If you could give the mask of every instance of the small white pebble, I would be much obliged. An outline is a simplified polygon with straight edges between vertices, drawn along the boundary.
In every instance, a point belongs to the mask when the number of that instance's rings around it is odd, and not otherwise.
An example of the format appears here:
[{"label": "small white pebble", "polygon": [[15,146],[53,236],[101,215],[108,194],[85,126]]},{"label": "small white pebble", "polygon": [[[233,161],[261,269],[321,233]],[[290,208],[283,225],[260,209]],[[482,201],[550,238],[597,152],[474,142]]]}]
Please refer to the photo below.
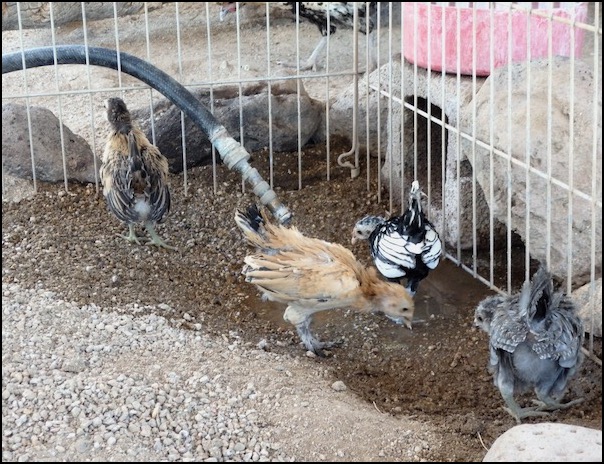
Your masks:
[{"label": "small white pebble", "polygon": [[336,391],[343,391],[347,390],[347,388],[343,381],[335,381],[331,386],[332,389]]}]

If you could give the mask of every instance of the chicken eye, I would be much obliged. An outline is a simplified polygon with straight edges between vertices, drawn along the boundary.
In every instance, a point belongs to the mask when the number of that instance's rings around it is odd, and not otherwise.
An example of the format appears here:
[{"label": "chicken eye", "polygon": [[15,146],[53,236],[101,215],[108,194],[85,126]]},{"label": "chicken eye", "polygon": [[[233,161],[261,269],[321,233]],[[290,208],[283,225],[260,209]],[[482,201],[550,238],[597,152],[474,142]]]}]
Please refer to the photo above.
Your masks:
[{"label": "chicken eye", "polygon": [[479,316],[475,319],[479,322],[482,322],[483,320],[484,319],[480,316]]}]

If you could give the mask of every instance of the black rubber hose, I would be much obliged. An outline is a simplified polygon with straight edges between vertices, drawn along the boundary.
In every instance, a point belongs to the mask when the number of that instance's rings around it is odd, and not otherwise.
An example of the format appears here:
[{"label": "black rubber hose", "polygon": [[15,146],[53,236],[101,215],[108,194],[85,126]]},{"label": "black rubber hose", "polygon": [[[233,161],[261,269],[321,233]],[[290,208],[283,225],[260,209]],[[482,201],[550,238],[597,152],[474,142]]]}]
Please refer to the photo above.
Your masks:
[{"label": "black rubber hose", "polygon": [[81,45],[66,45],[54,47],[41,47],[2,55],[2,74],[32,68],[57,64],[78,64],[99,66],[115,69],[137,78],[162,94],[178,107],[206,134],[228,168],[238,170],[252,186],[254,192],[280,223],[287,223],[291,218],[291,212],[278,201],[275,193],[255,169],[248,164],[249,154],[236,140],[229,135],[226,129],[201,102],[194,97],[184,86],[167,74],[150,63],[135,56],[122,52],[118,54],[116,50],[99,47],[88,47]]}]

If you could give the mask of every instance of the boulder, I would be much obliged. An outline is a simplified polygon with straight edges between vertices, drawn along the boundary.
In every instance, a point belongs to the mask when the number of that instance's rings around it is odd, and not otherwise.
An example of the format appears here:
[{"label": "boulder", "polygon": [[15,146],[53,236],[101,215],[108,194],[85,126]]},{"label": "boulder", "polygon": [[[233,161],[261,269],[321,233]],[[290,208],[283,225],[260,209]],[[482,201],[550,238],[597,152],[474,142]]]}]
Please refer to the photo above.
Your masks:
[{"label": "boulder", "polygon": [[[62,125],[65,150],[65,165],[64,167],[61,137],[61,123],[51,110],[42,107],[30,106],[30,115],[32,132],[31,137],[33,145],[33,163],[37,180],[48,182],[61,182],[65,179],[84,183],[95,182],[95,158],[89,145],[83,138],[73,132],[66,126]],[[21,178],[32,179],[32,150],[30,146],[30,135],[28,127],[27,106],[18,104],[10,103],[2,105],[2,155],[3,169],[7,173]],[[97,157],[97,168],[101,162]]]},{"label": "boulder", "polygon": [[[271,136],[273,152],[290,152],[298,149],[298,108],[300,112],[301,146],[306,145],[311,139],[322,119],[323,104],[309,97],[303,88],[298,96],[296,83],[287,79],[270,83],[262,82],[241,87],[241,96],[239,86],[226,86],[213,89],[212,100],[208,89],[192,90],[193,95],[202,102],[207,109],[212,110],[215,117],[227,130],[231,136],[241,143],[249,153],[268,148]],[[182,144],[181,110],[165,98],[154,105],[154,117],[153,122],[156,144],[162,153],[168,158],[171,172],[181,172],[184,166]],[[212,146],[206,134],[185,115],[186,157],[186,168],[212,163]],[[132,115],[138,121],[150,140],[153,140],[149,109],[131,109]],[[269,99],[270,101],[271,122],[269,120]]]},{"label": "boulder", "polygon": [[572,425],[553,423],[540,423],[536,424],[523,424],[512,427],[497,438],[483,459],[483,462],[600,462],[602,458],[602,431],[595,429]]},{"label": "boulder", "polygon": [[[484,195],[495,218],[502,223],[508,224],[508,189],[511,196],[511,227],[528,246],[532,258],[545,262],[549,253],[551,257],[550,270],[557,278],[564,279],[571,265],[574,286],[589,282],[592,261],[591,240],[593,227],[596,239],[602,236],[602,209],[593,202],[602,197],[601,87],[595,79],[592,67],[581,61],[556,56],[552,61],[551,68],[548,60],[537,60],[530,63],[519,63],[497,69],[476,93],[475,100],[462,112],[461,129],[486,143],[491,140],[495,149],[511,155],[511,160],[495,151],[492,157],[488,150],[461,137],[460,152],[471,154],[475,148],[475,156],[467,155],[482,190],[489,193],[492,175],[493,195]],[[602,247],[601,240],[595,240],[595,272],[601,272]],[[594,121],[594,103],[600,108]],[[476,109],[475,120],[472,112],[473,105]],[[592,209],[596,214],[592,223]],[[598,138],[594,141],[594,129]],[[551,101],[548,90],[551,86]],[[511,82],[512,93],[508,91]],[[527,114],[530,124],[527,128]],[[551,170],[551,180],[547,178]],[[527,227],[527,207],[529,211]]]}]

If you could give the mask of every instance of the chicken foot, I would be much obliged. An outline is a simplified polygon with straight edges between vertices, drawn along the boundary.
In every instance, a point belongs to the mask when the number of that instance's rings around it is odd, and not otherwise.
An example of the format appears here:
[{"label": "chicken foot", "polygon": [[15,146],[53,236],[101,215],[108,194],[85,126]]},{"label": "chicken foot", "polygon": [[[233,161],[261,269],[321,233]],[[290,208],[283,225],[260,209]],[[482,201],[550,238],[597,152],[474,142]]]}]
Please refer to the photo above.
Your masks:
[{"label": "chicken foot", "polygon": [[548,397],[542,397],[532,402],[537,405],[537,411],[553,411],[561,409],[566,409],[573,406],[578,404],[584,401],[584,398],[579,398],[563,403],[552,398]]},{"label": "chicken foot", "polygon": [[131,243],[135,243],[139,245],[141,245],[141,243],[137,236],[135,232],[135,228],[134,224],[130,224],[128,225],[129,229],[129,233],[128,235],[124,235],[118,234],[118,236],[124,238]]},{"label": "chicken foot", "polygon": [[311,318],[308,318],[303,321],[295,325],[298,334],[307,350],[312,352],[321,358],[326,356],[322,349],[327,349],[341,345],[341,342],[321,342],[312,334],[310,328]]},{"label": "chicken foot", "polygon": [[177,250],[177,248],[166,244],[156,232],[154,226],[150,223],[145,223],[145,227],[148,233],[151,238],[147,244],[152,244],[164,248],[172,250]]}]

